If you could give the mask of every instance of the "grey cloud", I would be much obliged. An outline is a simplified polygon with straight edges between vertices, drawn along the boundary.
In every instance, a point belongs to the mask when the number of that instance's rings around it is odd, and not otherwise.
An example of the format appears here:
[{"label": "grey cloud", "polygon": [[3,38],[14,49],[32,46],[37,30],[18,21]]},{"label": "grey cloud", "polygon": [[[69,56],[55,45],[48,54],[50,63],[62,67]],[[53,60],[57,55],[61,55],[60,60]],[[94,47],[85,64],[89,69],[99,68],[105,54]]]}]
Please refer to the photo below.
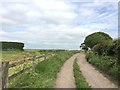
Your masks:
[{"label": "grey cloud", "polygon": [[[65,5],[64,8],[54,8],[54,6],[47,6],[40,7],[38,1],[38,4],[35,3],[34,0],[27,0],[27,3],[25,0],[20,2],[20,0],[16,1],[17,0],[12,0],[12,2],[7,1],[9,0],[4,0],[0,10],[0,14],[3,15],[2,27],[2,31],[4,32],[2,40],[6,40],[21,41],[25,43],[25,48],[29,48],[58,49],[79,49],[79,46],[83,41],[86,36],[87,35],[98,30],[95,29],[104,29],[106,26],[108,29],[112,28],[116,28],[116,23],[113,23],[116,21],[116,17],[114,17],[118,15],[112,13],[112,12],[107,11],[112,14],[106,14],[102,15],[97,12],[96,11],[95,9],[106,5],[103,3],[100,5],[95,4],[94,2],[86,4],[85,2],[80,5],[77,1],[73,6],[73,2],[66,2],[62,1],[62,5]],[[115,8],[114,4],[112,4],[113,8],[114,8],[115,12],[117,12]],[[105,7],[109,8],[109,4]],[[106,32],[110,33],[110,29]],[[76,8],[73,7],[76,6]]]}]

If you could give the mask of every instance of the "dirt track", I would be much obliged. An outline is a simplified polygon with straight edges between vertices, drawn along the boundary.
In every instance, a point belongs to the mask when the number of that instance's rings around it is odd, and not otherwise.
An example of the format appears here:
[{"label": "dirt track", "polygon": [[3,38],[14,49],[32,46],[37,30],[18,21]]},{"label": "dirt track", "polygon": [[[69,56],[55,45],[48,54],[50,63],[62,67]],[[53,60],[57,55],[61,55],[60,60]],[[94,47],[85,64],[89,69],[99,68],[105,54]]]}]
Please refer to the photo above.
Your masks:
[{"label": "dirt track", "polygon": [[70,59],[69,59],[65,62],[57,76],[56,84],[55,88],[75,88],[76,87],[75,84],[74,76],[73,71],[73,62],[75,58],[76,58],[78,54],[73,55]]},{"label": "dirt track", "polygon": [[57,76],[55,88],[74,88],[76,87],[75,82],[73,71],[73,63],[76,57],[77,57],[77,62],[82,73],[86,80],[89,84],[91,87],[92,88],[116,88],[118,87],[114,84],[104,76],[91,65],[85,60],[85,55],[80,53],[73,55],[72,57],[65,62]]},{"label": "dirt track", "polygon": [[81,71],[82,71],[82,73],[88,83],[89,83],[92,88],[116,88],[118,87],[114,84],[104,76],[91,65],[85,60],[85,55],[83,54],[79,54],[77,58],[78,59],[77,62]]}]

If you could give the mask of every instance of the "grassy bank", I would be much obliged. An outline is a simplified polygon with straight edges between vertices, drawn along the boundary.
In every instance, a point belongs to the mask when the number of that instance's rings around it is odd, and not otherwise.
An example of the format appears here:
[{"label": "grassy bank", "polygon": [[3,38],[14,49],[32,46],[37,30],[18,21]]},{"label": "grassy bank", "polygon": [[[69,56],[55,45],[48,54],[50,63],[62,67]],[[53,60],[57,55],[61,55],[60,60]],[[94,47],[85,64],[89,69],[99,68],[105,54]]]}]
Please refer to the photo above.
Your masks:
[{"label": "grassy bank", "polygon": [[74,51],[64,51],[59,53],[58,53],[54,56],[50,58],[49,58],[45,61],[41,63],[38,64],[35,68],[35,69],[21,75],[10,81],[9,82],[9,87],[13,87],[14,89],[14,87],[23,88],[53,88],[55,83],[55,81],[57,74],[60,70],[63,64],[69,57],[75,53]]},{"label": "grassy bank", "polygon": [[103,55],[100,56],[96,54],[89,52],[86,56],[87,61],[98,68],[99,69],[108,75],[112,77],[112,78],[117,80],[118,79],[120,75],[119,76],[120,72],[119,69],[119,65],[117,64],[117,60],[109,56],[101,56]]},{"label": "grassy bank", "polygon": [[86,88],[88,90],[89,89],[90,90],[90,87],[83,76],[82,75],[81,70],[80,72],[79,67],[77,63],[77,58],[74,62],[73,68],[75,80],[76,86],[77,89]]}]

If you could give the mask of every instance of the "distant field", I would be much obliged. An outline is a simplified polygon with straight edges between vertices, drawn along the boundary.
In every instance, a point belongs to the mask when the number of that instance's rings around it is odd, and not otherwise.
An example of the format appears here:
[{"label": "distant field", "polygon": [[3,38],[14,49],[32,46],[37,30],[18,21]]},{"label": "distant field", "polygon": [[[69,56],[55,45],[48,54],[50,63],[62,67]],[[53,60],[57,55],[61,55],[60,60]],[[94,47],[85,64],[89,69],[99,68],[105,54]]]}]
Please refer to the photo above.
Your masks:
[{"label": "distant field", "polygon": [[60,52],[65,50],[46,50],[32,49],[24,49],[24,51],[0,51],[0,61],[8,61],[13,62],[26,59],[27,58],[34,57],[32,56],[37,56],[47,53],[55,53]]},{"label": "distant field", "polygon": [[33,57],[35,55],[40,55],[40,54],[39,50],[25,49],[27,50],[21,51],[0,51],[0,61],[15,61],[22,60],[26,58]]},{"label": "distant field", "polygon": [[[16,62],[27,59],[28,58],[32,58],[34,56],[40,56],[41,55],[40,50],[27,49],[26,51],[26,49],[23,51],[0,51],[0,55],[1,53],[0,57],[0,61],[9,61],[10,64],[14,62]],[[9,75],[8,73],[9,76],[20,70],[21,70],[26,67],[28,67],[33,64],[32,63],[30,60],[30,62],[19,65],[13,68],[10,68],[9,71]],[[42,58],[38,60],[37,58],[36,63],[41,60],[44,60]]]}]

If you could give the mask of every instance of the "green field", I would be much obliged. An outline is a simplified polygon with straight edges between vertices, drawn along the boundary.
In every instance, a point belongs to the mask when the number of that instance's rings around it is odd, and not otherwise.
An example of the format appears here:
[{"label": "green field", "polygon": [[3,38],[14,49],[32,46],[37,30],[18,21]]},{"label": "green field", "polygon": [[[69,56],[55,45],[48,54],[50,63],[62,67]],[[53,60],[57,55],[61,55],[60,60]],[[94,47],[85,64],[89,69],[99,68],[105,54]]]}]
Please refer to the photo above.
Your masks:
[{"label": "green field", "polygon": [[[32,88],[53,88],[55,83],[55,81],[57,74],[60,70],[64,62],[75,53],[77,52],[73,51],[60,51],[58,52],[57,52],[55,56],[49,58],[43,62],[38,64],[35,68],[35,69],[23,74],[10,81],[9,82],[9,87],[24,88],[29,88],[27,87]],[[20,78],[21,77],[23,78]]]},{"label": "green field", "polygon": [[[39,51],[41,50],[26,49],[28,50],[20,51],[6,51],[8,50],[4,51],[1,51],[2,56],[1,54],[0,59],[0,61],[9,61],[10,64],[16,62],[22,61],[28,58],[32,58],[35,54],[35,56],[39,56],[42,55]],[[9,76],[13,74],[18,71],[22,70],[24,68],[28,67],[32,65],[32,61],[29,61],[29,62],[19,65],[15,67],[9,69],[9,73],[8,74]],[[41,58],[40,59],[36,59],[35,62],[36,63],[40,62],[41,61],[45,59]]]},{"label": "green field", "polygon": [[41,55],[39,51],[40,50],[36,50],[29,49],[22,51],[17,50],[19,51],[0,51],[1,55],[0,56],[0,61],[8,61],[13,62],[25,59],[25,58],[32,57],[35,55],[37,55],[35,56]]},{"label": "green field", "polygon": [[[34,56],[34,55],[38,56],[36,55],[41,55],[46,54],[47,56],[47,53],[54,53],[54,56],[52,57],[50,57],[45,61],[38,64],[37,63],[41,61],[42,59],[35,60],[37,61],[35,62],[37,65],[35,68],[36,69],[32,69],[24,73],[9,81],[8,85],[10,88],[13,87],[25,88],[29,87],[34,88],[52,88],[54,85],[55,80],[58,72],[60,71],[61,67],[65,61],[75,53],[79,51],[75,51],[59,50],[40,50],[26,49],[28,50],[20,51],[2,51],[2,61],[9,61],[10,63],[17,62],[26,58],[29,58]],[[13,68],[9,69],[9,76],[13,74],[18,71],[22,70],[23,68],[28,67],[33,64],[31,63],[33,62],[28,62],[30,63],[27,63],[17,66]]]},{"label": "green field", "polygon": [[22,51],[1,51],[2,55],[0,56],[0,60],[2,60],[6,61],[7,59],[7,61],[11,59],[11,58],[19,55],[23,53]]}]

